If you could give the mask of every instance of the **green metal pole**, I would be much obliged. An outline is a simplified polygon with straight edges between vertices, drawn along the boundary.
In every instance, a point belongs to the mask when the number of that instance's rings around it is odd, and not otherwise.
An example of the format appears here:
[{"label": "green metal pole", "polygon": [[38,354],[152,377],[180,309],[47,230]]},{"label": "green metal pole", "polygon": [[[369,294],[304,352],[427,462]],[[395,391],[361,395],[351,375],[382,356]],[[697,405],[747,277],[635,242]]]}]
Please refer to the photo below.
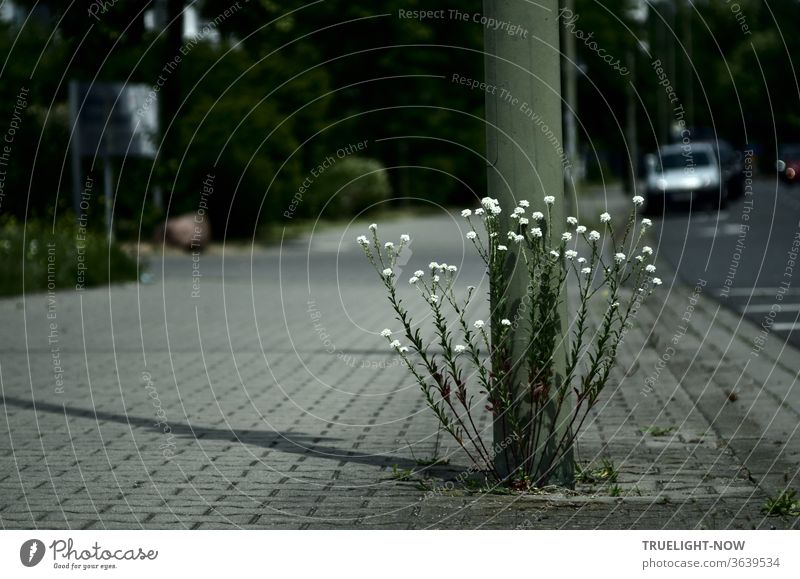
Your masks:
[{"label": "green metal pole", "polygon": [[[499,27],[485,27],[485,58],[486,82],[497,89],[487,91],[486,101],[488,178],[488,195],[498,199],[504,210],[501,216],[501,232],[512,229],[509,212],[521,198],[529,200],[533,209],[545,212],[543,199],[547,194],[557,199],[553,208],[554,238],[564,229],[564,152],[562,132],[561,74],[559,52],[559,0],[538,0],[534,3],[523,0],[484,0],[484,14],[491,22],[502,23]],[[505,268],[504,282],[508,308],[517,310],[527,292],[528,276],[522,257],[510,252]],[[512,341],[512,362],[516,371],[513,382],[516,396],[529,400],[524,394],[527,378],[525,358],[530,330],[526,325],[527,316],[520,316]],[[531,405],[527,409],[531,420],[544,420],[555,425],[556,434],[562,433],[568,423],[569,405],[563,404],[560,415],[556,416],[554,400],[550,400],[539,415],[533,417]],[[574,476],[572,452],[570,448],[548,481],[572,487]],[[494,459],[500,474],[513,475],[524,461],[513,457],[511,452],[497,452]],[[500,415],[494,425],[495,447],[508,438],[508,425]],[[556,436],[540,443],[539,454],[547,459],[554,449]],[[556,370],[563,376],[566,351],[563,344],[556,352]],[[522,27],[526,34],[509,34],[507,30],[516,25]],[[561,312],[562,332],[566,322],[566,305]]]}]

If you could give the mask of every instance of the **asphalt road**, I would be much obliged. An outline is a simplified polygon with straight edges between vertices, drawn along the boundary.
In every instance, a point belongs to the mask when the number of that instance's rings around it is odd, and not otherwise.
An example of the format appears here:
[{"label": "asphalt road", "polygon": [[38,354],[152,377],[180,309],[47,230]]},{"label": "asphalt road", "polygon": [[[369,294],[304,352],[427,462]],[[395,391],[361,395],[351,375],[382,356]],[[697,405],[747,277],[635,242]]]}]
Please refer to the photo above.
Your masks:
[{"label": "asphalt road", "polygon": [[755,180],[751,194],[731,203],[726,210],[717,211],[699,207],[669,207],[661,218],[655,220],[659,259],[669,261],[682,281],[691,286],[705,282],[704,293],[783,340],[800,346],[800,236],[800,187],[791,187],[762,178]]}]

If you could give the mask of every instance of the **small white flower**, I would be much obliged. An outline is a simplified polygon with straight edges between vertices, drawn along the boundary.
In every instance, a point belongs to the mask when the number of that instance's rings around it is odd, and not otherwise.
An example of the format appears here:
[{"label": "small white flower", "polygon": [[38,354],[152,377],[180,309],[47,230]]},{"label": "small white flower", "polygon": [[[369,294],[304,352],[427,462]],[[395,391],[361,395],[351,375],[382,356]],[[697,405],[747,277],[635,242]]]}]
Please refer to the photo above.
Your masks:
[{"label": "small white flower", "polygon": [[555,201],[555,197],[553,196],[545,196],[544,199],[544,203],[548,205],[553,205]]},{"label": "small white flower", "polygon": [[390,343],[390,347],[395,349],[399,349],[401,346],[401,344],[399,340],[394,340]]},{"label": "small white flower", "polygon": [[498,235],[498,233],[496,232],[492,232],[491,234],[490,232],[490,237],[492,238],[496,238]]},{"label": "small white flower", "polygon": [[508,239],[513,241],[515,239],[516,235],[517,234],[513,231],[509,231],[507,235],[507,237]]},{"label": "small white flower", "polygon": [[487,196],[488,197],[484,197],[481,201],[482,206],[487,209],[498,204],[498,203],[497,199],[492,198]]},{"label": "small white flower", "polygon": [[432,270],[437,269],[439,266],[440,265],[436,262],[430,262],[429,264],[429,268]]},{"label": "small white flower", "polygon": [[419,281],[418,278],[419,277],[414,276],[409,279],[409,284],[414,285]]},{"label": "small white flower", "polygon": [[387,249],[393,249],[394,247],[394,243],[392,242],[386,242],[383,246]]},{"label": "small white flower", "polygon": [[572,234],[569,232],[564,232],[561,237],[562,241],[570,241],[572,238]]},{"label": "small white flower", "polygon": [[641,224],[642,228],[647,228],[651,226],[652,225],[652,221],[649,219],[645,218],[644,220],[643,218]]},{"label": "small white flower", "polygon": [[459,345],[461,344],[454,346],[454,352],[457,354],[463,353],[466,349],[467,348],[463,345]]},{"label": "small white flower", "polygon": [[367,247],[369,244],[369,242],[365,235],[360,235],[362,236],[358,236],[356,240],[358,244],[359,244],[363,247]]},{"label": "small white flower", "polygon": [[656,266],[652,265],[653,264],[649,264],[645,267],[645,271],[648,273],[654,273],[656,270]]},{"label": "small white flower", "polygon": [[520,215],[516,213],[512,213],[509,217],[511,218],[509,219],[513,219],[515,220],[519,219]]},{"label": "small white flower", "polygon": [[519,243],[520,243],[524,240],[524,236],[522,235],[516,235],[514,238],[514,242]]},{"label": "small white flower", "polygon": [[439,297],[436,295],[433,294],[428,297],[430,303],[434,304],[439,302]]},{"label": "small white flower", "polygon": [[614,255],[614,259],[617,263],[621,263],[626,260],[626,255],[623,253],[619,252]]},{"label": "small white flower", "polygon": [[523,214],[524,214],[525,211],[523,207],[520,206],[515,208],[512,213],[512,216],[517,216]]},{"label": "small white flower", "polygon": [[387,268],[383,270],[382,273],[385,277],[391,277],[393,276],[393,272],[391,268]]},{"label": "small white flower", "polygon": [[608,306],[612,309],[615,309],[619,307],[619,302],[614,302]]},{"label": "small white flower", "polygon": [[484,328],[485,324],[483,320],[476,320],[473,325],[476,329],[480,330],[480,329]]},{"label": "small white flower", "polygon": [[602,223],[606,223],[610,221],[611,219],[611,215],[607,212],[605,212],[600,215],[600,220]]},{"label": "small white flower", "polygon": [[447,266],[447,271],[451,273],[455,273],[457,270],[458,269],[457,266],[452,265],[448,265],[450,266]]},{"label": "small white flower", "polygon": [[587,267],[585,267],[581,269],[581,271],[582,273],[587,275],[591,273],[591,268]]},{"label": "small white flower", "polygon": [[578,225],[576,228],[576,232],[579,234],[581,234],[585,233],[587,228],[586,227],[582,225]]},{"label": "small white flower", "polygon": [[475,215],[479,216],[484,214],[484,210],[482,208],[478,208],[474,211]]},{"label": "small white flower", "polygon": [[653,285],[658,286],[662,285],[662,281],[660,278],[654,277],[652,280]]},{"label": "small white flower", "polygon": [[569,225],[576,226],[578,223],[578,219],[572,216],[568,216],[570,217],[567,217],[567,222]]},{"label": "small white flower", "polygon": [[528,208],[530,204],[529,203],[527,200],[520,200],[518,203],[519,206],[524,208]]},{"label": "small white flower", "polygon": [[642,253],[648,255],[652,255],[653,253],[653,249],[649,246],[644,246],[642,249]]},{"label": "small white flower", "polygon": [[636,207],[637,207],[641,206],[644,202],[644,198],[641,196],[636,196],[632,197],[632,201]]},{"label": "small white flower", "polygon": [[500,323],[504,326],[509,327],[511,326],[511,321],[508,319],[502,319]]},{"label": "small white flower", "polygon": [[383,337],[387,338],[391,336],[392,334],[392,332],[389,328],[382,330],[380,334]]},{"label": "small white flower", "polygon": [[461,216],[465,218],[469,217],[472,215],[472,211],[469,209],[465,209],[461,211]]},{"label": "small white flower", "polygon": [[470,240],[473,240],[477,238],[477,234],[475,231],[471,231],[466,234],[466,238]]},{"label": "small white flower", "polygon": [[507,251],[507,247],[504,245],[498,245],[497,250],[500,251]]},{"label": "small white flower", "polygon": [[530,231],[531,236],[535,238],[541,238],[542,236],[542,231],[540,228],[536,227],[537,228],[531,228]]},{"label": "small white flower", "polygon": [[535,221],[539,221],[543,219],[544,217],[543,213],[538,211],[534,211],[531,216]]},{"label": "small white flower", "polygon": [[424,272],[422,270],[418,270],[414,272],[414,276],[418,278],[424,276]]},{"label": "small white flower", "polygon": [[589,234],[589,240],[594,241],[596,241],[600,239],[600,234],[596,230],[592,230]]},{"label": "small white flower", "polygon": [[402,234],[400,237],[401,242],[406,243],[410,242],[410,236],[407,234]]},{"label": "small white flower", "polygon": [[641,255],[639,255],[634,258],[637,262],[642,262],[644,259],[645,258]]},{"label": "small white flower", "polygon": [[493,215],[497,215],[501,213],[502,210],[501,209],[499,205],[495,205],[490,208],[490,210]]},{"label": "small white flower", "polygon": [[438,275],[434,275],[433,277],[433,281],[434,283],[438,283],[440,281],[440,277]]},{"label": "small white flower", "polygon": [[567,250],[565,253],[565,257],[570,260],[575,258],[576,256],[577,258],[577,251],[573,250]]},{"label": "small white flower", "polygon": [[520,225],[528,225],[529,223],[529,222],[528,218],[522,217],[520,217],[519,220]]},{"label": "small white flower", "polygon": [[369,230],[374,231],[378,230],[377,229],[377,224],[373,223],[369,225]]},{"label": "small white flower", "polygon": [[559,252],[555,250],[551,250],[550,253],[551,256],[555,258],[557,258],[560,256]]},{"label": "small white flower", "polygon": [[398,348],[398,352],[403,353],[405,353],[409,351],[408,347],[404,346]]},{"label": "small white flower", "polygon": [[448,268],[448,264],[444,263],[440,264],[439,263],[438,269],[441,271],[443,271],[447,269]]},{"label": "small white flower", "polygon": [[582,257],[581,257],[577,259],[577,263],[581,264],[586,263],[586,259]]}]

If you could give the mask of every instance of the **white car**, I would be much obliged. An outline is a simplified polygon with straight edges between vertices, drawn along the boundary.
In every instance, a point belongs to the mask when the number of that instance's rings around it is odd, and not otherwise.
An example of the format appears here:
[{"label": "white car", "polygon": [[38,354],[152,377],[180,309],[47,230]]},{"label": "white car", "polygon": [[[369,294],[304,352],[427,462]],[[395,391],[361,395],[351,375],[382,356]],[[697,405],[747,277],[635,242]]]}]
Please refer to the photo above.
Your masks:
[{"label": "white car", "polygon": [[709,203],[715,206],[726,207],[728,199],[727,188],[723,183],[718,157],[712,145],[705,143],[691,143],[670,145],[660,148],[657,155],[647,155],[646,198],[647,210],[652,211],[671,202],[696,202]]}]

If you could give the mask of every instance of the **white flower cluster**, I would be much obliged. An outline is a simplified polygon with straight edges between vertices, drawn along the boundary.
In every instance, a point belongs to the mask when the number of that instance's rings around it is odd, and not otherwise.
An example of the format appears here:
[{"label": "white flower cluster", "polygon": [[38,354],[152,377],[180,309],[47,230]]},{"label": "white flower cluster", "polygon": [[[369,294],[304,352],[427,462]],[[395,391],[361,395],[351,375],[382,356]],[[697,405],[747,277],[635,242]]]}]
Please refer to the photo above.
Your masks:
[{"label": "white flower cluster", "polygon": [[501,209],[498,200],[490,197],[484,197],[481,201],[481,205],[486,211],[495,216],[501,214]]}]

